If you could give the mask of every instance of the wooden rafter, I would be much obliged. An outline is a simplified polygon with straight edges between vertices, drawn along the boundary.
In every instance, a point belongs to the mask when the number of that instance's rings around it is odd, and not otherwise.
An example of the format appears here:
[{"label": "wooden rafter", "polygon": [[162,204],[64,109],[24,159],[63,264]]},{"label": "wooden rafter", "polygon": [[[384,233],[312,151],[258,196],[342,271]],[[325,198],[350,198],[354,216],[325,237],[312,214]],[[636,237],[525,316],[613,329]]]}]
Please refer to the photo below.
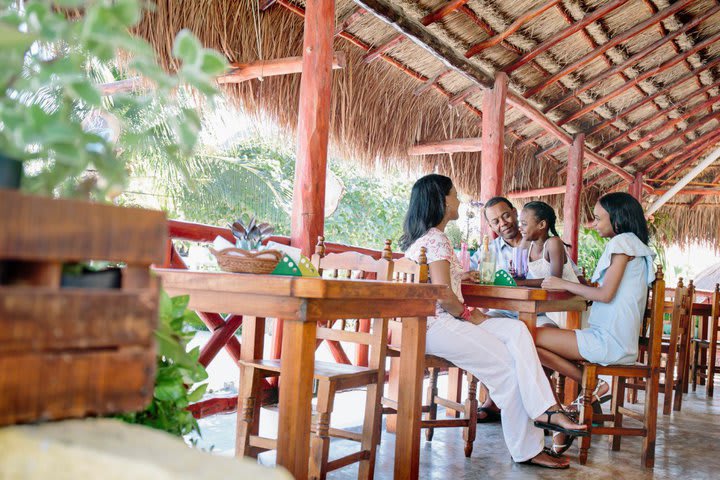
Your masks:
[{"label": "wooden rafter", "polygon": [[685,129],[668,136],[657,143],[652,145],[633,157],[621,163],[623,167],[634,164],[647,157],[657,150],[671,143],[676,140],[683,138],[685,134],[689,133],[711,121],[720,117],[720,111],[716,111],[697,120],[691,124]]},{"label": "wooden rafter", "polygon": [[636,85],[642,81],[666,71],[684,60],[694,54],[709,46],[720,38],[720,32],[697,44],[690,49],[684,52],[679,56],[673,58],[656,67],[646,71],[607,94],[577,111],[558,121],[557,125],[563,125],[578,118],[583,115],[608,102]]},{"label": "wooden rafter", "polygon": [[705,86],[699,90],[693,92],[683,99],[676,103],[672,103],[669,107],[664,110],[657,112],[633,127],[623,132],[619,135],[593,149],[595,152],[599,152],[612,146],[628,137],[632,134],[645,128],[662,117],[668,115],[673,111],[683,107],[697,96],[705,93],[712,89],[720,86],[720,80],[719,80],[709,85]]},{"label": "wooden rafter", "polygon": [[348,11],[343,17],[338,19],[336,25],[335,36],[338,36],[342,32],[346,30],[355,23],[367,13],[366,11],[360,8],[356,8]]},{"label": "wooden rafter", "polygon": [[697,155],[712,144],[720,139],[720,131],[709,131],[682,148],[678,148],[668,154],[660,164],[650,165],[643,170],[653,178],[660,178],[678,165],[679,163],[688,158]]},{"label": "wooden rafter", "polygon": [[[420,21],[425,27],[440,20],[468,2],[470,0],[450,0],[448,3],[440,7],[436,10],[425,16]],[[372,49],[363,57],[366,62],[371,62],[379,57],[379,55],[386,52],[398,44],[404,41],[407,38],[401,34],[397,34],[385,41],[380,45]]]},{"label": "wooden rafter", "polygon": [[[703,199],[705,197],[701,196],[698,196],[692,200],[689,205],[688,208],[693,208],[699,204]],[[711,181],[711,183],[715,183],[720,182],[720,174],[717,174]]]},{"label": "wooden rafter", "polygon": [[[217,77],[217,82],[221,84],[240,83],[254,79],[302,72],[303,64],[303,58],[302,56],[268,60],[262,60],[245,64],[231,64],[227,73]],[[340,69],[345,67],[346,61],[344,52],[338,51],[333,52],[333,69]]]},{"label": "wooden rafter", "polygon": [[547,187],[536,189],[529,190],[515,191],[508,192],[505,196],[510,199],[521,198],[537,197],[553,195],[564,194],[566,193],[566,186],[562,185],[561,186]]},{"label": "wooden rafter", "polygon": [[545,52],[563,40],[605,15],[627,3],[628,0],[613,0],[613,1],[599,8],[593,12],[587,15],[577,22],[569,27],[556,33],[549,38],[515,61],[502,69],[505,73],[509,73],[521,67],[539,55]]},{"label": "wooden rafter", "polygon": [[661,132],[676,125],[681,122],[686,120],[691,117],[710,108],[716,103],[720,102],[720,97],[711,97],[710,99],[698,104],[683,114],[659,126],[643,136],[612,152],[606,158],[611,159],[625,153],[657,136]]},{"label": "wooden rafter", "polygon": [[694,0],[681,0],[668,7],[642,22],[627,30],[619,35],[611,37],[608,42],[598,46],[588,53],[537,85],[524,92],[524,96],[528,98],[538,93],[562,78],[586,65],[610,49],[631,38],[644,30],[648,29],[662,20],[676,13]]},{"label": "wooden rafter", "polygon": [[696,78],[700,73],[720,64],[720,57],[718,57],[693,70],[674,81],[672,84],[666,86],[657,92],[639,101],[620,112],[613,117],[604,121],[590,129],[588,135],[596,133],[607,126],[622,119],[624,117],[662,95],[668,94],[677,87],[689,80]]},{"label": "wooden rafter", "polygon": [[470,58],[486,49],[497,45],[521,28],[525,24],[530,21],[539,16],[546,11],[558,4],[562,0],[551,0],[546,3],[537,7],[533,10],[531,10],[522,15],[518,18],[503,32],[495,35],[479,43],[474,45],[468,49],[465,55],[468,58]]},{"label": "wooden rafter", "polygon": [[408,149],[408,154],[413,156],[422,155],[444,154],[464,152],[479,152],[482,148],[482,138],[458,138],[448,140],[422,143],[413,146]]},{"label": "wooden rafter", "polygon": [[700,156],[708,149],[720,141],[720,137],[715,136],[706,141],[699,147],[688,152],[684,152],[673,161],[669,163],[659,171],[657,176],[667,175],[665,182],[668,182],[692,165],[696,160]]}]

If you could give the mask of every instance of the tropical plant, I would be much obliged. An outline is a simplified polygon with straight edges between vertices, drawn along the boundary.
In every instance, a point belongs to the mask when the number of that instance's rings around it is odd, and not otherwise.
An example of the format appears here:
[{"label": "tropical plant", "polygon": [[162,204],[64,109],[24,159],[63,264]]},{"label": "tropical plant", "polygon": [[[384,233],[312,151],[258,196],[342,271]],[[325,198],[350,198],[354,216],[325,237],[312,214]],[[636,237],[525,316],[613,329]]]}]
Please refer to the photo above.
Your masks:
[{"label": "tropical plant", "polygon": [[451,222],[446,225],[445,232],[455,250],[461,248],[461,245],[464,240],[464,236],[462,231],[458,225],[454,222]]},{"label": "tropical plant", "polygon": [[[62,194],[92,194],[100,198],[116,196],[126,183],[126,169],[119,152],[127,150],[163,128],[170,141],[161,145],[166,156],[181,159],[193,152],[200,127],[200,121],[195,109],[175,103],[173,92],[189,87],[211,98],[217,91],[213,77],[225,70],[227,61],[216,52],[203,48],[189,31],[181,31],[175,39],[173,54],[181,66],[175,75],[168,74],[157,64],[154,52],[148,43],[130,32],[142,17],[144,2],[138,0],[0,0],[0,107],[0,154],[27,162],[25,188],[50,194],[62,185]],[[126,73],[149,85],[149,91],[119,93],[105,99],[93,78],[95,70],[115,67],[121,63],[126,65]],[[115,144],[103,135],[91,131],[82,122],[92,114],[108,114],[111,109],[131,112],[150,121],[121,126],[122,133]]]},{"label": "tropical plant", "polygon": [[231,225],[229,225],[232,233],[236,240],[236,246],[241,249],[253,251],[261,248],[262,242],[270,237],[274,230],[268,223],[259,223],[255,217],[244,214]]},{"label": "tropical plant", "polygon": [[598,262],[605,249],[608,239],[600,237],[599,233],[592,229],[580,227],[578,238],[578,266],[585,271],[588,278],[592,277]]},{"label": "tropical plant", "polygon": [[189,299],[187,295],[170,298],[165,292],[161,290],[159,310],[159,326],[155,334],[158,349],[156,381],[152,402],[144,411],[119,415],[119,418],[129,423],[141,424],[165,431],[175,435],[182,436],[194,431],[200,433],[197,422],[187,407],[193,402],[200,401],[207,388],[207,383],[197,385],[208,377],[205,368],[198,362],[199,346],[187,352],[187,345],[196,333],[186,327],[199,321],[195,313],[187,309]]}]

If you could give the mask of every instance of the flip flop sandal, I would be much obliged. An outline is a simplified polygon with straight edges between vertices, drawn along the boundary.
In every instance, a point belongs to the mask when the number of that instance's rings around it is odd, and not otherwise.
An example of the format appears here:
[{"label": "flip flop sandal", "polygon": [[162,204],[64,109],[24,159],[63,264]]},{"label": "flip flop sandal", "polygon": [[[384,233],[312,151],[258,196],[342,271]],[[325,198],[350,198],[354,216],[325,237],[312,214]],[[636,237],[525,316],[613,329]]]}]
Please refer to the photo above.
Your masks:
[{"label": "flip flop sandal", "polygon": [[578,436],[582,437],[590,435],[586,430],[569,429],[553,423],[551,421],[552,416],[558,414],[567,416],[563,410],[548,410],[543,413],[547,415],[547,421],[535,421],[534,425],[539,428],[542,428],[556,432],[564,433],[568,435]]},{"label": "flip flop sandal", "polygon": [[[517,462],[518,464],[551,469],[569,469],[569,463],[564,465],[550,464],[545,464],[535,461],[534,457],[530,459],[522,462]],[[555,458],[559,458],[553,454],[546,448],[542,451]]]},{"label": "flip flop sandal", "polygon": [[485,417],[477,419],[477,423],[492,423],[500,421],[501,417],[500,413],[493,409],[485,407],[478,408],[478,413],[483,412],[485,413]]},{"label": "flip flop sandal", "polygon": [[554,457],[558,458],[568,450],[572,445],[576,437],[575,435],[566,435],[566,444],[558,444],[554,443],[554,440],[556,436],[561,434],[561,432],[553,432],[553,445],[549,448],[545,449],[548,454]]}]

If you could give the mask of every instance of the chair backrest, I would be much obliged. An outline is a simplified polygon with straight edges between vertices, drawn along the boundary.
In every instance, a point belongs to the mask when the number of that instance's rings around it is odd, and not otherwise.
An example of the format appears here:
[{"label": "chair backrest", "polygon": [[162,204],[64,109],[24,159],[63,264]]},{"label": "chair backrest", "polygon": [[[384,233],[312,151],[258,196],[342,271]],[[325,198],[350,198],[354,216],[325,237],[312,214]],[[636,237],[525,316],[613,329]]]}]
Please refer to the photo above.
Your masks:
[{"label": "chair backrest", "polygon": [[392,277],[392,261],[391,240],[387,239],[380,259],[376,259],[371,256],[351,251],[339,253],[326,253],[326,249],[323,236],[319,236],[317,244],[311,262],[322,276],[333,278],[345,278],[386,280]]},{"label": "chair backrest", "polygon": [[417,262],[409,258],[405,257],[397,259],[393,262],[392,276],[392,280],[404,283],[428,283],[429,279],[429,268],[427,263],[426,248],[421,246],[419,258]]},{"label": "chair backrest", "polygon": [[678,339],[684,336],[689,327],[692,305],[694,294],[694,287],[691,279],[689,286],[684,286],[682,278],[679,278],[678,284],[675,289],[674,296],[671,323],[671,336],[670,340],[671,344],[677,345]]},{"label": "chair backrest", "polygon": [[663,316],[665,300],[665,282],[663,276],[662,266],[658,265],[656,276],[651,289],[648,323],[648,365],[652,368],[660,368],[663,326]]},{"label": "chair backrest", "polygon": [[[311,262],[322,276],[328,276],[332,278],[340,278],[368,280],[374,279],[381,280],[387,280],[392,276],[392,263],[391,240],[386,240],[384,249],[380,259],[356,252],[331,253],[326,255],[324,237],[319,236],[314,255],[312,257]],[[316,338],[333,342],[347,342],[370,346],[370,353],[368,360],[368,368],[378,368],[384,364],[386,353],[386,343],[388,324],[387,319],[372,319],[372,328],[368,331],[359,331],[358,326],[361,320],[357,319],[355,325],[355,330],[345,330],[345,321],[341,321],[341,329],[333,328],[335,321],[319,322]]]},{"label": "chair backrest", "polygon": [[720,284],[716,284],[711,300],[712,304],[710,325],[715,327],[713,328],[720,328],[720,323],[718,322],[718,318],[720,315]]}]

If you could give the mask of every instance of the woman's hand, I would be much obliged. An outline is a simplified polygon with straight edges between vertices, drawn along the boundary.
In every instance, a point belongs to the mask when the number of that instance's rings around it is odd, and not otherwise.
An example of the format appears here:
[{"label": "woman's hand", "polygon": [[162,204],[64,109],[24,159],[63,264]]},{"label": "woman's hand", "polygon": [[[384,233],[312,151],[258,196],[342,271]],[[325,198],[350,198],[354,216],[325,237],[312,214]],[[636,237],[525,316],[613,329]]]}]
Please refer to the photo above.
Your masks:
[{"label": "woman's hand", "polygon": [[483,322],[489,317],[481,312],[477,309],[471,311],[470,319],[468,320],[469,322],[474,324],[475,325],[479,325]]},{"label": "woman's hand", "polygon": [[479,271],[475,270],[473,271],[464,272],[462,276],[462,281],[466,281],[475,283],[479,283]]},{"label": "woman's hand", "polygon": [[568,282],[560,278],[552,276],[549,276],[544,279],[541,285],[542,289],[561,290],[565,290]]}]

